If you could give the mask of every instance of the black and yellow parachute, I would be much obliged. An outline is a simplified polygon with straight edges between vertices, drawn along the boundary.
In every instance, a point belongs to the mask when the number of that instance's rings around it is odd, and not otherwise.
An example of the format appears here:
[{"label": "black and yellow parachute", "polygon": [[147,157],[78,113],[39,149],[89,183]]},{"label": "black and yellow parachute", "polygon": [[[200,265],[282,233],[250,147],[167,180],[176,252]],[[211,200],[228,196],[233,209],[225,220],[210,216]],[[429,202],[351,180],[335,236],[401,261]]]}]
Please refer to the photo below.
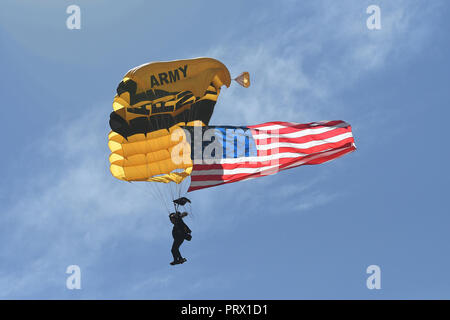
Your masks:
[{"label": "black and yellow parachute", "polygon": [[[111,131],[108,137],[108,145],[111,151],[110,159],[110,168],[112,175],[118,179],[126,181],[147,181],[168,183],[173,182],[179,184],[190,175],[193,166],[191,158],[184,156],[184,162],[173,161],[171,155],[174,147],[182,143],[186,149],[191,147],[183,134],[178,135],[170,135],[176,130],[184,126],[206,126],[209,122],[222,86],[229,87],[231,80],[229,72],[225,65],[215,59],[207,58],[192,59],[163,62],[153,62],[136,67],[127,72],[117,88],[117,92],[113,102],[113,111],[110,116],[110,123]],[[248,77],[240,78],[240,82],[248,82]],[[178,137],[175,142],[173,136]]]}]

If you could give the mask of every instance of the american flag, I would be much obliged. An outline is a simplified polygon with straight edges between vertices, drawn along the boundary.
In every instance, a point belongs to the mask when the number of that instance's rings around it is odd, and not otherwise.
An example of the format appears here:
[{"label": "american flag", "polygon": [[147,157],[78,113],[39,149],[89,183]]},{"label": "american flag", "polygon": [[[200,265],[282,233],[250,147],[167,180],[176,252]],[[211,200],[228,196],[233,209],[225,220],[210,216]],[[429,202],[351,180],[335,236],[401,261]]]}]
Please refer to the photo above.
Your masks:
[{"label": "american flag", "polygon": [[[276,173],[280,171],[304,165],[320,164],[337,158],[356,150],[351,126],[343,121],[338,120],[334,121],[325,121],[302,124],[287,122],[270,122],[253,126],[241,127],[209,127],[215,130],[216,144],[220,143],[223,148],[222,154],[211,163],[205,155],[193,157],[194,166],[191,176],[191,182],[188,192],[234,182],[251,179]],[[203,152],[208,145],[203,143]],[[235,128],[239,130],[229,130]]]}]

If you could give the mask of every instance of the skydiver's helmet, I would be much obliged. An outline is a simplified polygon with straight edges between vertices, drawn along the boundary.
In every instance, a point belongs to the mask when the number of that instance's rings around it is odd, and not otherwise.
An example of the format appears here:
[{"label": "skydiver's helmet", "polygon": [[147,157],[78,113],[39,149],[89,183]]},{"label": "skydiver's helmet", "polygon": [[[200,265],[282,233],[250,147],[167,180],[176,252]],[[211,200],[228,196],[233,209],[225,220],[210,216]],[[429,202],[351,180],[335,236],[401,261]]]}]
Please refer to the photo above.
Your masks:
[{"label": "skydiver's helmet", "polygon": [[174,224],[175,222],[176,213],[170,213],[169,216],[170,221]]}]

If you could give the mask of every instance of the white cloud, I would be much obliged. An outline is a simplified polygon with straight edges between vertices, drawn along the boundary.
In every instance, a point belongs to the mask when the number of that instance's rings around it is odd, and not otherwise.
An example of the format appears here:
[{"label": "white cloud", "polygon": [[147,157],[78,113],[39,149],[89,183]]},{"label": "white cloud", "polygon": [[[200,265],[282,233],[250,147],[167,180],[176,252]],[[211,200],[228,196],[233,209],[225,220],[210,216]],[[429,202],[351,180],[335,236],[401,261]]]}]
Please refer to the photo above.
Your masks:
[{"label": "white cloud", "polygon": [[[47,178],[45,172],[38,172],[29,188],[41,186],[31,194],[23,197],[17,205],[3,213],[2,219],[7,220],[10,227],[7,240],[9,245],[0,248],[3,259],[14,257],[17,251],[23,250],[28,267],[10,265],[10,274],[0,276],[1,282],[14,283],[8,290],[2,290],[1,295],[5,297],[16,294],[28,294],[30,287],[38,291],[47,285],[55,285],[51,282],[41,281],[40,285],[29,285],[38,274],[46,274],[43,278],[48,280],[65,263],[78,263],[87,267],[99,258],[101,250],[122,236],[135,237],[150,243],[154,239],[170,231],[167,218],[160,204],[155,204],[148,190],[139,186],[115,180],[109,172],[107,142],[107,134],[104,114],[92,111],[68,125],[61,125],[51,129],[44,144],[40,146],[42,154],[55,154],[52,179]],[[93,110],[106,109],[107,104],[102,108],[93,108]],[[81,257],[83,261],[72,261]]]},{"label": "white cloud", "polygon": [[[28,188],[27,195],[15,206],[4,211],[0,219],[8,225],[7,245],[0,248],[0,259],[11,265],[0,274],[0,297],[34,296],[47,289],[65,285],[57,275],[62,266],[75,263],[90,267],[102,258],[102,250],[115,242],[119,236],[135,237],[149,243],[167,233],[170,227],[161,206],[150,199],[148,189],[141,190],[140,186],[115,180],[108,171],[107,126],[106,116],[97,110],[110,110],[110,102],[92,108],[79,119],[51,128],[47,138],[40,151],[45,155],[52,154],[52,173],[38,172]],[[355,7],[355,2],[342,1],[333,5],[316,1],[310,17],[292,22],[288,28],[284,25],[270,25],[270,38],[261,34],[265,23],[263,18],[254,22],[254,31],[241,38],[242,30],[234,31],[227,37],[234,40],[213,49],[206,55],[218,58],[230,66],[233,76],[245,70],[250,71],[253,83],[249,90],[234,86],[222,91],[212,123],[242,125],[277,120],[304,122],[328,119],[330,114],[340,114],[333,109],[343,108],[335,99],[337,94],[371,72],[378,71],[389,65],[392,58],[402,59],[405,52],[419,50],[429,28],[425,25],[415,25],[419,13],[411,2],[397,1],[383,9],[383,30],[377,33],[365,30],[365,7]],[[289,208],[301,212],[328,203],[341,194],[320,191],[321,184],[327,176],[322,170],[317,170],[317,177],[304,184],[282,178],[270,177],[221,187],[219,198],[216,189],[198,191],[190,195],[196,200],[195,210],[209,213],[203,215],[198,232],[225,230],[242,216],[230,212],[225,215],[220,214],[232,207],[253,206],[254,211],[265,210],[275,213]],[[146,282],[131,287],[138,293],[151,287],[165,289],[174,279],[163,270]],[[267,189],[276,181],[280,191],[271,195],[273,205],[266,203]],[[296,4],[291,2],[281,11],[288,16],[297,10]],[[198,280],[194,286],[195,291],[210,286],[205,280]],[[262,200],[260,205],[255,205],[258,199]],[[225,283],[217,277],[218,284]],[[347,106],[356,110],[359,106]],[[82,261],[73,261],[74,257]]]},{"label": "white cloud", "polygon": [[234,40],[209,51],[209,55],[220,59],[228,65],[233,76],[237,76],[242,71],[251,71],[252,86],[248,89],[241,88],[236,85],[223,90],[213,119],[214,123],[253,124],[275,120],[285,120],[305,122],[329,119],[329,114],[337,114],[336,110],[354,108],[356,114],[359,106],[341,106],[335,97],[344,89],[350,87],[366,75],[383,70],[386,65],[405,62],[410,54],[422,49],[427,35],[432,31],[428,25],[420,22],[420,15],[432,18],[432,10],[422,10],[422,6],[416,1],[382,2],[382,30],[373,31],[366,28],[365,4],[353,1],[341,1],[337,4],[321,1],[317,1],[309,5],[311,15],[306,18],[298,15],[299,8],[295,2],[280,3],[280,11],[285,13],[286,19],[290,21],[290,27],[286,28],[286,24],[274,25],[260,19],[254,23],[251,33],[241,37],[242,30],[233,31],[225,38]]}]

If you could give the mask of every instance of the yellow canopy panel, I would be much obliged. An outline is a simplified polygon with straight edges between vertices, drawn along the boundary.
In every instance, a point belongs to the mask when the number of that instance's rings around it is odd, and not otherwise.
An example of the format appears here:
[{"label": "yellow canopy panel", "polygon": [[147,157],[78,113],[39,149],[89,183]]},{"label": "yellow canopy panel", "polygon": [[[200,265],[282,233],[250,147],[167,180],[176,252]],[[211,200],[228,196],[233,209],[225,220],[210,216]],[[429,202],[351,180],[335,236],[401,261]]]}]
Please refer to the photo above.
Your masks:
[{"label": "yellow canopy panel", "polygon": [[[125,139],[119,134],[112,132],[108,135],[109,140],[108,145],[111,151],[109,159],[110,163],[110,169],[113,176],[119,179],[127,181],[149,181],[162,182],[166,183],[171,182],[180,183],[191,173],[193,164],[190,155],[191,153],[190,144],[186,139],[186,135],[179,125],[174,125],[169,130],[163,129],[146,134],[136,134]],[[188,125],[199,124],[198,120],[197,122],[188,123]]]}]

